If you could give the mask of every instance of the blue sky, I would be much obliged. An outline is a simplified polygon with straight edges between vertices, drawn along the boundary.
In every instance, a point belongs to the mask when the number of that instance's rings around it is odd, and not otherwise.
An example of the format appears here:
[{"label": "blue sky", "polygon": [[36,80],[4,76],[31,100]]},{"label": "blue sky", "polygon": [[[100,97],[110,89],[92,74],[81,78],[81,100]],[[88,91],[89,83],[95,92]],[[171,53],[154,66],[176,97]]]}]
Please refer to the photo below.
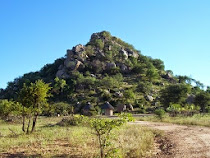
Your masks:
[{"label": "blue sky", "polygon": [[141,50],[142,54],[163,60],[167,69],[172,70],[175,75],[188,75],[195,79],[200,81],[206,85],[210,85],[210,75],[209,71],[210,65],[210,0],[133,0],[92,0],[88,1],[84,0],[26,0],[0,0],[0,81],[0,88],[5,88],[8,82],[17,77],[21,76],[25,73],[38,70],[47,63],[51,63],[56,59],[65,55],[67,49],[71,48],[78,43],[86,44],[90,38],[92,33],[107,30],[112,34],[133,45],[136,49]]}]

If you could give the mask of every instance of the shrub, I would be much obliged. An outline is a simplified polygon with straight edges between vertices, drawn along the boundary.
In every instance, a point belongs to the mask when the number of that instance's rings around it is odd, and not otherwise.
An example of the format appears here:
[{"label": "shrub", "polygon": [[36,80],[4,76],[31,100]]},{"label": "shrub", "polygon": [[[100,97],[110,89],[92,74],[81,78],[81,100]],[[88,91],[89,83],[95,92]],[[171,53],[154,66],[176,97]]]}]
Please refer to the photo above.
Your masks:
[{"label": "shrub", "polygon": [[[131,114],[122,114],[118,116],[121,118],[119,119],[103,119],[95,118],[90,120],[90,124],[92,129],[93,129],[95,133],[94,133],[98,138],[100,149],[100,156],[101,158],[110,157],[116,157],[116,154],[118,150],[117,148],[113,148],[112,145],[113,145],[110,140],[112,130],[117,128],[123,125],[127,122],[132,121],[134,120]],[[106,149],[109,147],[111,147],[111,149],[109,150]]]},{"label": "shrub", "polygon": [[154,111],[156,112],[155,113],[157,117],[161,120],[163,119],[165,115],[165,111],[162,109],[158,109]]},{"label": "shrub", "polygon": [[81,115],[75,115],[73,116],[67,117],[62,119],[61,121],[57,123],[57,125],[62,126],[77,126],[83,124],[85,124],[87,120],[85,116]]},{"label": "shrub", "polygon": [[4,100],[0,100],[0,117],[6,118],[7,117],[11,114],[15,115],[19,114],[21,106],[20,104],[12,101]]}]

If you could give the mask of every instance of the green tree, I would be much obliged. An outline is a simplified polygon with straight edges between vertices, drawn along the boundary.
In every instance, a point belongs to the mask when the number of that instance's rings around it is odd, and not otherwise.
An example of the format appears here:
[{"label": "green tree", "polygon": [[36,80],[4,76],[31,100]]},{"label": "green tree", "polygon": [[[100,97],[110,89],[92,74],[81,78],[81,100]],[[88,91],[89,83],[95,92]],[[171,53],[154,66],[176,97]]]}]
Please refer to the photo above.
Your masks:
[{"label": "green tree", "polygon": [[134,102],[134,101],[136,97],[136,96],[132,89],[128,89],[130,90],[126,90],[124,93],[124,98],[125,102],[130,103]]},{"label": "green tree", "polygon": [[164,67],[164,62],[162,60],[158,59],[152,59],[152,62],[155,67],[159,70],[164,70],[165,66]]},{"label": "green tree", "polygon": [[180,104],[184,102],[185,102],[185,101],[187,97],[187,95],[190,91],[190,89],[189,85],[183,84],[178,84],[174,85],[170,85],[168,86],[159,93],[161,93],[160,100],[166,110],[167,107],[169,107],[170,103],[176,103]]},{"label": "green tree", "polygon": [[198,93],[195,98],[195,105],[197,105],[201,107],[201,111],[204,112],[206,112],[206,109],[209,109],[210,105],[210,93],[207,93],[203,91],[199,93]]},{"label": "green tree", "polygon": [[54,79],[55,83],[54,88],[53,88],[56,93],[62,93],[65,86],[67,85],[65,80],[64,79],[60,79],[57,77]]},{"label": "green tree", "polygon": [[159,78],[159,75],[156,68],[153,66],[149,68],[148,69],[146,73],[146,75],[148,79],[148,81],[152,82],[153,81],[154,81]]},{"label": "green tree", "polygon": [[19,114],[20,109],[21,105],[17,102],[11,101],[9,101],[5,99],[4,100],[0,100],[0,117],[4,117],[2,118],[5,119],[11,114]]},{"label": "green tree", "polygon": [[[96,133],[94,133],[97,137],[99,142],[100,148],[100,157],[103,158],[109,156],[110,153],[106,153],[106,151],[105,150],[112,145],[110,141],[111,134],[112,130],[119,127],[123,125],[127,122],[132,121],[134,120],[131,114],[122,114],[118,117],[120,117],[120,119],[103,119],[95,118],[90,121],[91,127],[94,131]],[[113,147],[111,151],[114,152],[115,148],[114,150]]]},{"label": "green tree", "polygon": [[210,93],[210,86],[207,86],[206,92],[209,93]]},{"label": "green tree", "polygon": [[103,50],[104,46],[104,44],[102,40],[100,39],[96,39],[95,42],[95,46],[101,50]]},{"label": "green tree", "polygon": [[[50,96],[49,91],[52,88],[49,86],[50,85],[45,83],[41,80],[37,80],[35,83],[31,83],[28,87],[25,83],[22,89],[20,90],[19,95],[19,101],[22,105],[22,111],[23,123],[22,130],[28,134],[31,123],[31,119],[33,119],[32,127],[31,130],[31,134],[35,129],[36,123],[38,115],[41,113],[44,108],[45,105],[47,105],[47,98]],[[28,118],[28,123],[27,130],[25,130],[25,121],[26,115]]]},{"label": "green tree", "polygon": [[158,118],[162,121],[165,115],[165,110],[163,109],[159,109],[155,110],[155,113]]}]

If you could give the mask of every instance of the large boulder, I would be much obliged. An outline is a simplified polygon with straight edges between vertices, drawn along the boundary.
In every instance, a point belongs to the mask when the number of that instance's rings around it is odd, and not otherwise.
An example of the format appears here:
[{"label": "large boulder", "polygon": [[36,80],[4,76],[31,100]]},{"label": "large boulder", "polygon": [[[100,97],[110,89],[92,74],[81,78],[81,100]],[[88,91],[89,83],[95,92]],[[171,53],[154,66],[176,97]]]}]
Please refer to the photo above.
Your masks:
[{"label": "large boulder", "polygon": [[64,62],[64,65],[67,69],[74,70],[75,67],[77,62],[76,60],[72,60],[67,58]]},{"label": "large boulder", "polygon": [[122,94],[119,90],[118,92],[115,92],[115,96],[119,98],[122,98],[123,96],[123,92]]},{"label": "large boulder", "polygon": [[77,45],[71,49],[73,50],[71,51],[77,52],[75,53],[81,52],[85,50],[85,46],[84,46],[80,44],[78,45]]},{"label": "large boulder", "polygon": [[105,70],[106,67],[106,63],[103,62],[98,59],[94,60],[88,64],[92,64],[91,65],[94,69],[98,69]]},{"label": "large boulder", "polygon": [[128,52],[123,49],[122,48],[119,52],[121,56],[125,59],[128,59]]},{"label": "large boulder", "polygon": [[56,77],[66,79],[70,77],[67,73],[67,71],[64,67],[63,69],[57,71],[56,76]]},{"label": "large boulder", "polygon": [[126,111],[126,105],[122,104],[118,104],[117,107],[117,112],[121,113],[122,112]]},{"label": "large boulder", "polygon": [[120,68],[122,72],[127,72],[129,70],[127,66],[125,64],[121,64],[123,65],[120,65]]},{"label": "large boulder", "polygon": [[128,54],[128,56],[131,56],[135,58],[138,58],[139,54],[138,53],[133,51],[129,49],[125,49],[125,50]]},{"label": "large boulder", "polygon": [[151,102],[155,99],[150,95],[146,95],[146,100],[147,100]]},{"label": "large boulder", "polygon": [[191,94],[193,95],[188,95],[187,99],[186,100],[187,103],[189,104],[193,104],[195,99],[195,95]]},{"label": "large boulder", "polygon": [[106,64],[106,69],[110,70],[111,69],[116,68],[116,64],[113,62],[109,63]]}]

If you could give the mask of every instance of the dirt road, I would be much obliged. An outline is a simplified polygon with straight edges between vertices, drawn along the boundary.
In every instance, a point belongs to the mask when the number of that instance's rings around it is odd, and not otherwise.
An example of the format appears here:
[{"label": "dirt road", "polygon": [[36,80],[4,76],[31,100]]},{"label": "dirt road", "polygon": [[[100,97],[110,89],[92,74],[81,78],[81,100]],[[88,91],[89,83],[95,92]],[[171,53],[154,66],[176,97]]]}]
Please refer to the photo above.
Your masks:
[{"label": "dirt road", "polygon": [[185,126],[172,124],[164,123],[149,122],[143,121],[136,121],[135,124],[140,124],[148,127],[157,129],[162,130],[164,131],[168,142],[164,142],[167,144],[167,143],[171,144],[171,147],[167,150],[170,150],[168,154],[163,154],[156,157],[167,158],[210,158],[210,128],[195,126]]}]

